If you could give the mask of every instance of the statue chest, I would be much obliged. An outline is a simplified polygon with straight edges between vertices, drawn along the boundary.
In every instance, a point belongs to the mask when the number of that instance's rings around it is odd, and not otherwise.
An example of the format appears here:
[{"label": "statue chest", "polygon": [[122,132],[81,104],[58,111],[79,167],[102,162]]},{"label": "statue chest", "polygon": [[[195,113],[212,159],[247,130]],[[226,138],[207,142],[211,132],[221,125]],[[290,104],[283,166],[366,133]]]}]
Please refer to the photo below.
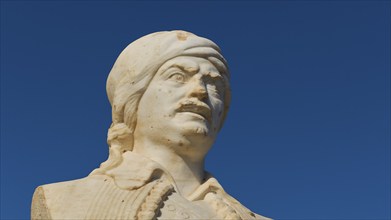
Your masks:
[{"label": "statue chest", "polygon": [[95,179],[92,185],[87,182],[74,187],[62,196],[62,206],[56,207],[49,204],[49,209],[53,219],[140,219],[144,220],[149,219],[209,219],[217,215],[210,206],[204,201],[189,201],[173,190],[172,185],[161,181],[154,181],[147,184],[140,188],[132,190],[119,189],[110,178],[106,178],[99,181]]}]

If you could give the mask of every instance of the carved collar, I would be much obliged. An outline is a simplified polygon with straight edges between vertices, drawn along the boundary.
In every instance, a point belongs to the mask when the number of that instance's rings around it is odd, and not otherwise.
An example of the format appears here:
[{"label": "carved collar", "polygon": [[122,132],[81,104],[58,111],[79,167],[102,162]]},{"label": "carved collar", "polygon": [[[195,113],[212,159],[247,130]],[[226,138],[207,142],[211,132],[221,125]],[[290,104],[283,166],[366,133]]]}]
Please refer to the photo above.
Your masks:
[{"label": "carved collar", "polygon": [[[129,151],[124,154],[124,159],[121,164],[117,167],[110,170],[105,173],[114,179],[116,185],[120,188],[128,190],[133,190],[142,187],[152,181],[159,179],[163,180],[168,181],[172,184],[175,189],[177,189],[176,183],[172,177],[166,169],[156,162],[150,159],[138,154]],[[210,173],[206,172],[205,178],[205,182],[200,185],[188,198],[191,201],[202,200],[208,192],[214,192],[220,194],[226,194],[223,188],[218,182]]]}]

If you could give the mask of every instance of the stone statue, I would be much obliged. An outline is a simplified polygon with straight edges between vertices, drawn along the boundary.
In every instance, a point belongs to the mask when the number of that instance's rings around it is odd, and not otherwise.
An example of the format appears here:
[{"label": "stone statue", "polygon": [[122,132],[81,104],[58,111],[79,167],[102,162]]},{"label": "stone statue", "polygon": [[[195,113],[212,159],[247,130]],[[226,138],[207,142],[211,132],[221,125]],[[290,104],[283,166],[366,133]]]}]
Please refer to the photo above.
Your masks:
[{"label": "stone statue", "polygon": [[31,211],[31,219],[200,219],[268,219],[250,211],[227,193],[212,175],[204,170],[204,158],[214,142],[226,116],[230,102],[229,74],[226,61],[223,57],[218,46],[209,40],[184,31],[170,31],[149,34],[131,43],[118,57],[107,79],[107,94],[112,107],[112,124],[108,131],[109,158],[88,176],[82,179],[39,186],[33,196]]}]

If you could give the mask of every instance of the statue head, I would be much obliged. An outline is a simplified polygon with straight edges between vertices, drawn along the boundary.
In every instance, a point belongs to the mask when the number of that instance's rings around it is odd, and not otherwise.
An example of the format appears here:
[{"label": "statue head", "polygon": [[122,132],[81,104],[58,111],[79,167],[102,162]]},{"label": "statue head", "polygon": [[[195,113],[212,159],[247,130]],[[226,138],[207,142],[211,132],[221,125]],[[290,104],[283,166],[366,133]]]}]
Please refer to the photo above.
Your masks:
[{"label": "statue head", "polygon": [[[185,126],[177,129],[186,132],[186,127],[194,135],[203,135],[207,139],[213,142],[222,126],[228,111],[230,100],[229,73],[226,61],[223,57],[218,46],[209,40],[184,31],[170,31],[153,33],[140,38],[126,47],[118,57],[108,77],[106,89],[109,100],[112,107],[112,124],[108,132],[108,141],[110,152],[108,160],[102,164],[100,169],[106,170],[116,166],[121,160],[121,153],[132,151],[137,128],[143,132],[161,132],[165,129],[174,129],[178,126]],[[185,125],[187,121],[192,121],[192,125]],[[154,90],[149,88],[152,82]],[[185,88],[185,84],[192,85]],[[138,126],[138,121],[143,120]],[[182,88],[179,92],[178,88]]]}]

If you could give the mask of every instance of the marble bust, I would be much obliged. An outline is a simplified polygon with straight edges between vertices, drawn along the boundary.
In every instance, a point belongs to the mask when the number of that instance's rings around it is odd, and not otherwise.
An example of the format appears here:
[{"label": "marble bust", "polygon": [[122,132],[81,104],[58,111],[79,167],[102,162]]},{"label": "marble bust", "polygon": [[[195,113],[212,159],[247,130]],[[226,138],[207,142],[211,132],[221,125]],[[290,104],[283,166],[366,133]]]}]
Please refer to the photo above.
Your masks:
[{"label": "marble bust", "polygon": [[106,90],[112,109],[112,124],[108,131],[109,158],[85,178],[39,186],[35,191],[32,200],[31,219],[201,219],[269,219],[252,212],[228,194],[211,174],[204,170],[204,158],[213,144],[226,116],[230,102],[229,72],[226,61],[217,45],[209,40],[185,31],[169,31],[149,34],[133,42],[120,54],[108,76]]}]

